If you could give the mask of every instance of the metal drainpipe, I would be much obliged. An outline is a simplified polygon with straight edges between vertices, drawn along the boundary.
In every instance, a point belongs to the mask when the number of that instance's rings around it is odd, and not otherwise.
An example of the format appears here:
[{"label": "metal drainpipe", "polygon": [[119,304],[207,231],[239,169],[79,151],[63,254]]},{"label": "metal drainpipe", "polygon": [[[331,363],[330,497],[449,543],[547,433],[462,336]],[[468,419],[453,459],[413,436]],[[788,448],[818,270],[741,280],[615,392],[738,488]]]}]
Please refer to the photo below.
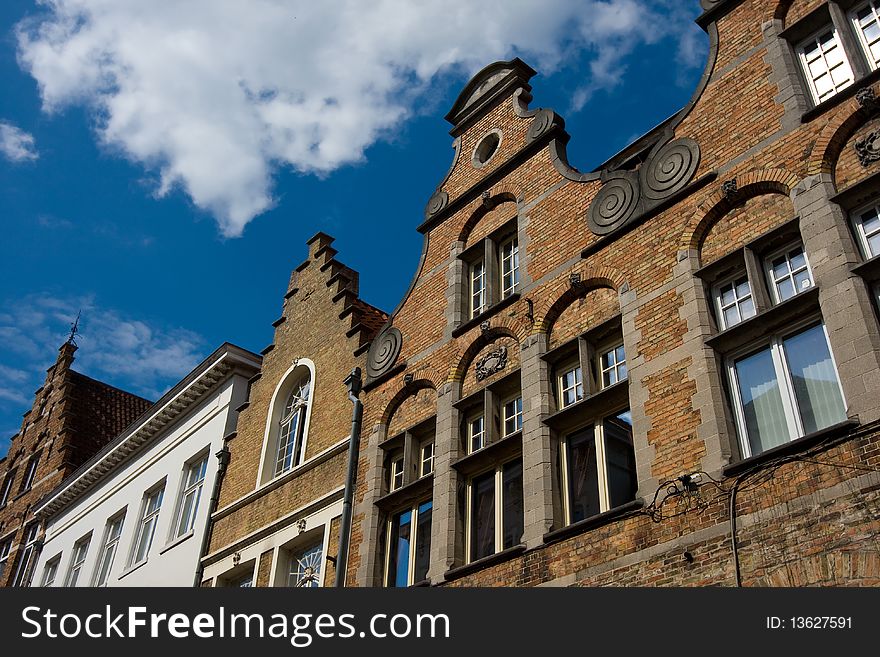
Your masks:
[{"label": "metal drainpipe", "polygon": [[193,587],[200,587],[204,569],[201,558],[205,556],[209,545],[214,525],[211,515],[215,512],[219,501],[220,490],[230,458],[230,453],[226,441],[229,437],[224,440],[224,447],[216,453],[219,463],[217,475],[214,484],[212,494],[209,505],[207,524],[200,551],[200,555],[197,567]]},{"label": "metal drainpipe", "polygon": [[343,507],[340,525],[339,542],[334,587],[344,587],[348,558],[352,517],[352,502],[356,481],[363,406],[358,396],[362,389],[361,368],[354,368],[344,382],[348,388],[349,398],[353,404],[351,432],[348,459],[348,467],[343,502]]}]

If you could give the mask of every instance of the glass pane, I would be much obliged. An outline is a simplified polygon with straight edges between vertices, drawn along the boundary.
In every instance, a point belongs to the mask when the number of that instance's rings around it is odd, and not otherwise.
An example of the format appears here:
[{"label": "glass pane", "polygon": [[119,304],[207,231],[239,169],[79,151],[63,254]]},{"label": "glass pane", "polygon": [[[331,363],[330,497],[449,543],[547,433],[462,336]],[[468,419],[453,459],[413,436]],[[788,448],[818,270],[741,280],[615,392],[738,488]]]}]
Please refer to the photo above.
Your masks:
[{"label": "glass pane", "polygon": [[298,552],[291,553],[288,586],[304,588],[319,587],[321,570],[323,559],[323,549],[321,543],[317,543]]},{"label": "glass pane", "polygon": [[878,233],[868,238],[868,243],[869,257],[880,255],[880,233]]},{"label": "glass pane", "polygon": [[608,482],[609,502],[612,509],[634,499],[637,487],[636,469],[632,433],[631,417],[628,411],[604,420],[603,425]]},{"label": "glass pane", "polygon": [[783,405],[771,352],[769,348],[738,361],[735,366],[748,442],[752,455],[758,454],[768,449],[786,443],[790,438]]},{"label": "glass pane", "polygon": [[190,526],[190,519],[193,512],[193,507],[195,499],[193,492],[187,493],[182,502],[181,511],[177,529],[176,536],[181,536],[189,530]]},{"label": "glass pane", "polygon": [[600,513],[597,466],[595,448],[594,427],[591,426],[583,431],[568,437],[567,454],[567,469],[569,491],[570,521],[575,522]]},{"label": "glass pane", "polygon": [[785,340],[783,344],[804,430],[807,434],[846,420],[845,408],[839,387],[836,373],[828,347],[823,328],[819,325]]},{"label": "glass pane", "polygon": [[430,561],[431,529],[432,523],[432,502],[428,501],[420,505],[418,509],[418,514],[413,583],[421,582],[427,578]]},{"label": "glass pane", "polygon": [[410,547],[411,525],[412,511],[407,511],[396,516],[392,522],[392,531],[390,547],[391,551],[389,564],[390,586],[403,587],[408,586],[408,578]]},{"label": "glass pane", "polygon": [[721,288],[721,300],[722,306],[728,306],[732,304],[735,300],[734,289],[732,285],[729,285]]},{"label": "glass pane", "polygon": [[495,472],[490,472],[474,479],[472,484],[471,535],[471,560],[475,560],[495,553]]},{"label": "glass pane", "polygon": [[796,290],[800,292],[810,288],[812,284],[809,272],[807,269],[805,269],[794,275],[795,280]]},{"label": "glass pane", "polygon": [[738,323],[740,319],[738,310],[736,306],[732,306],[723,311],[723,319],[725,327],[730,327]]},{"label": "glass pane", "polygon": [[503,528],[503,548],[507,549],[521,543],[524,529],[523,482],[523,472],[521,459],[505,464],[503,469],[502,482],[502,496],[503,506],[502,510]]},{"label": "glass pane", "polygon": [[880,231],[880,218],[875,210],[872,210],[862,215],[862,221],[864,230],[866,234],[871,234],[877,231]]},{"label": "glass pane", "polygon": [[618,368],[618,379],[622,381],[628,378],[627,366],[624,362]]},{"label": "glass pane", "polygon": [[603,373],[603,387],[607,387],[617,382],[616,373],[614,369],[609,370]]},{"label": "glass pane", "polygon": [[780,301],[786,300],[794,296],[795,292],[794,286],[790,278],[786,278],[776,284]]},{"label": "glass pane", "polygon": [[736,283],[736,289],[737,297],[741,299],[745,297],[750,295],[750,287],[749,283],[747,279],[742,279]]},{"label": "glass pane", "polygon": [[802,268],[806,266],[806,262],[802,248],[798,248],[793,250],[789,253],[789,257],[791,262],[791,269],[796,270]]},{"label": "glass pane", "polygon": [[740,312],[743,320],[744,319],[751,317],[755,315],[755,308],[754,303],[751,297],[749,297],[740,304]]}]

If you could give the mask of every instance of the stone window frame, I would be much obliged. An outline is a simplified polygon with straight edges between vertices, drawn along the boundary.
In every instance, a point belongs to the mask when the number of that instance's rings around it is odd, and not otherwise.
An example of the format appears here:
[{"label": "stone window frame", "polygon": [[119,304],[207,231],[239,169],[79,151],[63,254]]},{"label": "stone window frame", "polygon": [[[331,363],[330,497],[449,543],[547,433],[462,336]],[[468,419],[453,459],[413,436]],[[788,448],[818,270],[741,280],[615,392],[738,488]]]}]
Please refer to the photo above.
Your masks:
[{"label": "stone window frame", "polygon": [[30,491],[34,482],[37,468],[39,464],[39,460],[42,454],[41,450],[37,450],[29,457],[24,476],[19,487],[18,495],[22,495]]},{"label": "stone window frame", "polygon": [[[577,423],[566,429],[558,429],[558,475],[556,479],[559,485],[562,517],[565,527],[581,522],[588,521],[597,516],[630,504],[636,499],[637,487],[637,471],[634,446],[632,442],[633,435],[630,406],[627,398],[626,403],[618,402],[607,407],[595,409],[595,414],[582,416]],[[573,521],[571,514],[571,483],[569,479],[569,444],[571,439],[592,428],[597,471],[598,495],[600,507],[597,514]],[[606,448],[605,421],[624,414],[630,414],[630,435],[632,450],[632,466],[631,475],[635,485],[630,499],[616,505],[611,505],[609,466]]]},{"label": "stone window frame", "polygon": [[[491,233],[463,251],[458,257],[463,264],[463,283],[460,290],[458,303],[461,308],[463,320],[459,327],[460,330],[483,317],[490,315],[519,297],[523,285],[522,276],[523,249],[519,235],[519,227],[518,216],[514,216]],[[516,241],[517,273],[515,285],[509,293],[505,294],[502,267],[502,248],[513,241]],[[479,309],[473,308],[473,279],[474,269],[478,264],[482,264],[483,290],[483,302]]]},{"label": "stone window frame", "polygon": [[[416,423],[386,439],[379,446],[383,455],[383,477],[384,495],[394,493],[433,474],[433,469],[429,472],[423,472],[422,463],[423,450],[428,444],[435,445],[436,437],[436,414]],[[400,473],[401,481],[400,485],[394,486],[393,481],[396,463],[401,463]]]},{"label": "stone window frame", "polygon": [[[296,471],[305,464],[313,409],[316,402],[317,376],[315,364],[310,358],[301,357],[295,359],[293,363],[280,378],[272,395],[267,414],[260,464],[255,485],[255,490],[268,486]],[[296,386],[307,377],[309,382],[309,395],[302,427],[299,455],[300,460],[293,459],[289,468],[277,474],[275,466],[278,454],[282,415],[291,394]]]},{"label": "stone window frame", "polygon": [[7,471],[3,480],[2,488],[0,488],[0,508],[5,507],[9,501],[11,492],[14,484],[15,477],[17,473],[17,468],[13,467]]},{"label": "stone window frame", "polygon": [[64,582],[64,587],[75,587],[79,582],[81,587],[82,585],[80,578],[85,570],[85,565],[88,558],[92,540],[92,531],[89,532],[77,540],[73,545],[71,555],[71,559],[67,567]]},{"label": "stone window frame", "polygon": [[[127,506],[108,517],[103,532],[100,548],[91,579],[91,587],[103,587],[107,586],[110,579],[110,575],[118,553],[127,514],[128,507]],[[102,564],[105,560],[108,551],[112,551],[106,571],[106,579],[102,582],[99,581]],[[110,534],[116,522],[119,522],[118,531],[115,535]]]},{"label": "stone window frame", "polygon": [[[841,99],[848,96],[844,91],[857,88],[864,80],[879,68],[870,61],[863,40],[855,23],[855,13],[873,0],[828,0],[784,29],[780,35],[786,43],[794,58],[801,86],[805,91],[810,103],[810,114],[835,104]],[[830,29],[834,31],[851,73],[852,81],[826,98],[819,100],[814,87],[806,70],[802,54],[802,49],[805,43]]]},{"label": "stone window frame", "polygon": [[[522,434],[522,422],[518,430],[504,434],[504,405],[517,398],[522,399],[521,372],[518,367],[516,370],[471,393],[455,403],[461,418],[458,431],[460,453],[469,456],[482,451],[495,444]],[[482,416],[483,421],[483,435],[481,448],[471,450],[471,423]],[[522,417],[525,418],[524,405]]]},{"label": "stone window frame", "polygon": [[[718,281],[711,286],[711,294],[713,301],[713,307],[720,330],[726,330],[754,316],[757,312],[754,301],[753,283],[745,272],[736,272]],[[726,319],[725,310],[729,308],[736,308],[738,319],[730,324]],[[728,287],[732,288],[734,296],[733,304],[724,304],[724,292]],[[751,314],[745,317],[742,308],[746,300],[751,301]],[[748,294],[739,296],[738,289],[743,279],[748,289]]]},{"label": "stone window frame", "polygon": [[[863,216],[872,209],[879,220],[880,218],[880,199],[874,199],[870,203],[860,205],[848,213],[851,226],[861,256],[864,262],[880,256],[880,248],[878,248],[877,253],[872,253],[868,236],[864,228]],[[880,228],[877,232],[871,235],[880,235]]]},{"label": "stone window frame", "polygon": [[[384,557],[382,561],[382,585],[387,588],[397,588],[396,583],[392,582],[391,559],[395,520],[407,512],[411,514],[409,523],[410,530],[407,571],[407,586],[417,586],[428,581],[427,576],[416,580],[416,554],[420,537],[419,522],[422,515],[422,507],[430,503],[430,505],[431,521],[433,527],[433,503],[432,496],[419,498],[394,512],[388,514],[385,522]],[[428,531],[428,571],[430,568],[430,548],[431,532]]]},{"label": "stone window frame", "polygon": [[[498,460],[489,467],[485,467],[468,476],[465,483],[464,500],[464,565],[474,564],[522,544],[522,535],[518,541],[510,545],[504,545],[505,520],[504,513],[504,469],[513,464],[518,464],[520,469],[521,487],[524,482],[524,472],[521,451],[517,456]],[[474,547],[473,542],[474,522],[473,513],[475,480],[485,477],[491,473],[494,478],[493,500],[494,506],[494,551],[486,555],[475,557],[473,551]],[[524,510],[521,522],[524,529],[525,521]],[[520,490],[524,501],[525,497],[524,491]]]},{"label": "stone window frame", "polygon": [[46,561],[43,572],[40,585],[42,587],[49,587],[53,586],[56,580],[63,554],[60,552]]},{"label": "stone window frame", "polygon": [[[770,292],[773,305],[777,305],[811,289],[816,285],[809,257],[802,239],[795,239],[763,256],[763,263],[765,282]],[[790,278],[795,289],[792,295],[784,299],[781,296],[778,283],[784,279],[776,279],[773,273],[773,261],[778,259],[783,256],[788,266],[789,273],[785,278]],[[799,248],[805,262],[805,267],[796,271],[792,270],[790,254]],[[795,285],[795,274],[806,271],[810,285],[798,289]]]},{"label": "stone window frame", "polygon": [[[819,312],[812,312],[798,321],[794,321],[776,329],[759,339],[742,346],[726,354],[724,358],[725,380],[729,388],[730,398],[736,429],[739,453],[743,460],[759,456],[774,448],[770,447],[757,453],[752,452],[746,427],[738,381],[735,368],[736,362],[751,355],[755,355],[769,349],[773,360],[774,372],[780,393],[789,439],[783,445],[794,442],[808,435],[803,426],[789,364],[783,348],[784,341],[821,325],[834,372],[845,414],[846,410],[846,398],[840,378],[839,371],[824,321]],[[822,432],[833,424],[817,429]]]}]

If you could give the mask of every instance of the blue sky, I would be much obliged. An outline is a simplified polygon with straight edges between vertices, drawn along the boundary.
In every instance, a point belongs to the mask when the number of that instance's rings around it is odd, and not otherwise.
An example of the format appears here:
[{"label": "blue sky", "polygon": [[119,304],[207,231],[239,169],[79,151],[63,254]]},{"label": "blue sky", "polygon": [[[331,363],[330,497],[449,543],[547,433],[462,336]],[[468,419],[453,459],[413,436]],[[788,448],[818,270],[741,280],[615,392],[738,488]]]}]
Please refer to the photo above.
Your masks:
[{"label": "blue sky", "polygon": [[4,0],[0,6],[0,455],[4,454],[77,312],[82,310],[76,370],[155,400],[224,340],[257,351],[269,343],[291,269],[306,256],[305,240],[320,229],[336,237],[340,260],[361,272],[361,297],[387,311],[394,308],[407,288],[419,258],[422,237],[416,232],[426,201],[450,165],[452,141],[443,117],[470,75],[492,61],[519,56],[539,71],[533,82],[533,107],[552,107],[567,120],[570,162],[583,171],[592,169],[688,102],[705,64],[708,38],[692,21],[700,13],[698,0],[448,0],[417,4],[402,0],[303,2],[284,0],[45,0]]}]

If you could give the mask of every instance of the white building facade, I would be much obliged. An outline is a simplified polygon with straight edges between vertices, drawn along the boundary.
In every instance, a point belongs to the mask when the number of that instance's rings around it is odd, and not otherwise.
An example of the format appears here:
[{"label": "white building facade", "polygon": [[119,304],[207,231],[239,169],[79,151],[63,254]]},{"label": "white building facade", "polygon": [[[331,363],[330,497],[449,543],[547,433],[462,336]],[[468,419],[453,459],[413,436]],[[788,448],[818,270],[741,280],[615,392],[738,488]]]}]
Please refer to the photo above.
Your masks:
[{"label": "white building facade", "polygon": [[199,577],[199,559],[204,547],[212,504],[229,455],[224,441],[234,433],[239,407],[247,401],[249,379],[260,371],[260,356],[227,343],[220,347],[121,434],[38,504],[36,511],[47,528],[32,586],[193,586]]}]

